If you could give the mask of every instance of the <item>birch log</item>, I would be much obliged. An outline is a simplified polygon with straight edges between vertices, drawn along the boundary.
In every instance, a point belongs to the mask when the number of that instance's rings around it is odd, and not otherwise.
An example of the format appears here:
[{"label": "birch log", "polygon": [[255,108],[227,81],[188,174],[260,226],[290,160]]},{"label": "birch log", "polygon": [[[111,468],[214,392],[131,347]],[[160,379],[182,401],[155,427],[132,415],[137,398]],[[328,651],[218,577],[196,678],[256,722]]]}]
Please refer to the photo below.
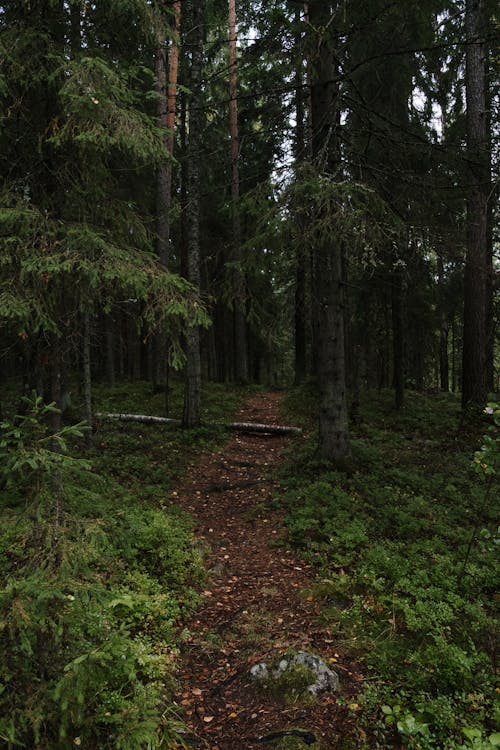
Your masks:
[{"label": "birch log", "polygon": [[[221,424],[216,423],[212,426],[221,426],[235,431],[278,434],[302,434],[302,429],[291,426],[241,422],[231,422],[233,423]],[[180,425],[182,420],[148,415],[142,415],[123,413],[96,413],[97,419],[105,419],[129,422],[136,422],[146,424],[151,424]]]}]

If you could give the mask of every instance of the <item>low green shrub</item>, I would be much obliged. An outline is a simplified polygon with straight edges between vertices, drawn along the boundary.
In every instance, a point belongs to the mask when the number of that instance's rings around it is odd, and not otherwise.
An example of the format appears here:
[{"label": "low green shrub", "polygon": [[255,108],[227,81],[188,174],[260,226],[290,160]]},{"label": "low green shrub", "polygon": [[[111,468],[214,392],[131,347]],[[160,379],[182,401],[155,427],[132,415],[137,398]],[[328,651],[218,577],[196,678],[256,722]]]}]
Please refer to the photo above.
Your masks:
[{"label": "low green shrub", "polygon": [[[167,493],[173,476],[178,476],[200,448],[212,445],[225,434],[220,430],[178,431],[175,435],[135,424],[125,432],[120,424],[102,427],[95,436],[95,447],[86,459],[79,458],[83,425],[67,426],[55,434],[48,426],[54,408],[35,396],[27,402],[24,415],[2,422],[0,437],[0,575],[0,747],[35,747],[39,750],[68,750],[79,746],[94,750],[139,750],[173,746],[183,725],[173,710],[174,671],[180,620],[197,601],[196,589],[204,575],[199,552],[193,543],[190,518],[169,503]],[[139,402],[140,388],[121,387],[107,401],[129,410],[138,405],[127,399],[130,389]],[[221,393],[212,395],[211,411],[228,420],[241,392],[227,397],[223,409],[215,403]]]},{"label": "low green shrub", "polygon": [[[318,464],[314,458],[314,438],[302,447],[297,461],[291,457],[282,473],[282,503],[286,506],[289,541],[316,566],[322,582],[313,593],[323,604],[323,618],[347,650],[363,660],[370,684],[363,697],[365,728],[375,731],[378,747],[403,746],[417,750],[495,746],[494,719],[495,590],[498,577],[498,535],[493,498],[498,495],[497,473],[498,469],[500,413],[494,404],[489,405],[485,419],[493,420],[482,442],[476,425],[468,434],[460,427],[461,411],[455,397],[408,394],[408,405],[400,415],[392,410],[386,393],[379,396],[368,393],[362,406],[363,423],[353,429],[354,470],[346,474]],[[480,440],[483,444],[475,454],[475,476],[471,460]],[[297,400],[295,396],[288,404],[293,411]],[[482,696],[476,703],[467,696]]]}]

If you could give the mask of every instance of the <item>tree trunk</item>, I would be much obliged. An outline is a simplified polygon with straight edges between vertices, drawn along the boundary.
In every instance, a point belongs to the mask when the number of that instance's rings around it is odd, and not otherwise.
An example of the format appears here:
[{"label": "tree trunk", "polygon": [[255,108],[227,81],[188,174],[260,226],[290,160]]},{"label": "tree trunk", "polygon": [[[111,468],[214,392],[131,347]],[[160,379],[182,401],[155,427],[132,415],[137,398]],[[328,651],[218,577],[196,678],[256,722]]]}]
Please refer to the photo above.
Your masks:
[{"label": "tree trunk", "polygon": [[296,254],[295,283],[294,329],[295,355],[295,383],[299,384],[305,381],[307,370],[307,315],[306,288],[307,270],[306,253],[304,247],[297,247]]},{"label": "tree trunk", "polygon": [[[341,463],[350,457],[346,392],[344,330],[344,313],[341,245],[335,237],[327,237],[315,247],[314,268],[314,292],[317,299],[317,370],[320,399],[319,428],[320,454],[323,459],[336,463]],[[309,18],[313,36],[311,47],[313,51],[311,62],[312,78],[311,100],[312,104],[313,156],[319,172],[334,175],[338,170],[340,158],[338,133],[339,123],[338,108],[339,88],[333,29],[333,10],[330,2],[315,0],[309,3]]]},{"label": "tree trunk", "polygon": [[[494,243],[493,232],[495,216],[494,211],[495,200],[498,196],[498,182],[496,187],[488,190],[487,197],[488,204],[487,209],[487,241],[486,264],[486,292],[485,331],[486,363],[485,367],[486,387],[486,393],[495,391],[495,303],[494,276]],[[492,130],[491,121],[492,105],[492,89],[489,83],[493,74],[490,52],[487,48],[485,64],[485,88],[487,151],[485,168],[488,186],[491,186]]]},{"label": "tree trunk", "polygon": [[229,104],[231,157],[232,230],[233,254],[234,267],[233,271],[234,299],[234,342],[235,372],[237,381],[243,383],[248,382],[248,361],[245,307],[245,278],[242,266],[241,237],[241,228],[239,202],[239,147],[236,50],[236,0],[229,0]]},{"label": "tree trunk", "polygon": [[444,269],[443,260],[438,251],[437,263],[438,275],[438,296],[439,332],[439,386],[441,391],[445,392],[449,392],[449,361],[448,348],[449,328],[448,317],[444,302]]},{"label": "tree trunk", "polygon": [[[296,252],[294,323],[295,383],[300,384],[305,380],[307,369],[307,322],[308,318],[307,295],[307,253],[304,247],[297,245]],[[305,122],[303,61],[300,52],[302,41],[302,35],[300,31],[301,19],[301,10],[299,6],[295,13],[296,30],[295,35],[295,45],[298,55],[298,60],[295,73],[295,106],[296,118],[294,154],[296,168],[299,173],[301,163],[305,161]]]},{"label": "tree trunk", "polygon": [[58,335],[53,335],[53,343],[51,349],[50,387],[50,401],[54,402],[59,411],[53,413],[51,420],[52,430],[57,433],[61,428],[62,423],[61,416],[61,401],[62,389],[61,385],[62,377],[61,368],[62,370],[61,343]]},{"label": "tree trunk", "polygon": [[84,395],[85,417],[88,424],[88,430],[85,435],[86,439],[86,444],[89,449],[92,445],[92,426],[93,422],[92,401],[91,359],[91,327],[89,314],[85,312],[83,320],[83,387]]},{"label": "tree trunk", "polygon": [[[179,41],[181,6],[180,0],[174,0],[172,7],[173,18],[169,19],[172,35],[169,58],[167,66],[167,45],[165,31],[167,20],[161,10],[158,22],[158,44],[156,58],[157,91],[159,95],[157,123],[164,131],[164,144],[169,157],[159,166],[157,176],[157,252],[160,263],[167,269],[170,262],[170,217],[172,197],[172,178],[177,85],[179,52]],[[152,378],[154,383],[165,383],[166,375],[168,342],[166,331],[160,331],[156,337],[151,350],[153,359],[152,366]]]},{"label": "tree trunk", "polygon": [[105,353],[105,369],[107,385],[112,389],[115,385],[115,358],[114,335],[114,330],[113,319],[110,314],[105,314],[104,321]]},{"label": "tree trunk", "polygon": [[404,401],[404,339],[403,332],[404,328],[403,321],[403,278],[401,270],[397,269],[392,272],[391,302],[393,343],[393,383],[395,394],[395,405],[397,410],[402,408]]},{"label": "tree trunk", "polygon": [[[188,279],[198,291],[200,286],[200,168],[203,120],[203,102],[202,81],[203,59],[203,37],[205,14],[205,0],[191,0],[191,45],[192,53],[190,75],[190,86],[191,94],[189,110],[189,125],[187,167],[187,205],[186,209],[188,264]],[[195,325],[189,328],[186,337],[186,377],[184,395],[183,426],[190,427],[200,424],[201,394],[201,367],[199,326]]]},{"label": "tree trunk", "polygon": [[466,58],[467,152],[469,168],[469,191],[467,203],[467,248],[464,283],[464,318],[462,374],[462,407],[472,404],[482,407],[486,401],[486,323],[485,319],[486,303],[486,261],[488,245],[487,232],[488,216],[489,164],[486,106],[486,49],[484,37],[485,23],[484,0],[466,0],[466,33],[467,37]]},{"label": "tree trunk", "polygon": [[[167,65],[167,46],[165,28],[167,20],[161,10],[158,22],[158,43],[156,57],[156,71],[158,99],[158,124],[164,131],[164,139],[165,147],[169,155],[173,155],[178,62],[179,51],[178,40],[180,21],[180,0],[173,3],[173,18],[172,27],[173,37],[170,50],[169,61]],[[160,262],[164,267],[168,267],[169,261],[170,227],[170,218],[172,175],[172,160],[168,159],[159,166],[157,177],[157,251]]]},{"label": "tree trunk", "polygon": [[457,388],[457,349],[456,332],[456,328],[455,315],[453,315],[451,323],[452,343],[451,348],[452,362],[451,360],[452,380],[452,392],[456,394]]}]

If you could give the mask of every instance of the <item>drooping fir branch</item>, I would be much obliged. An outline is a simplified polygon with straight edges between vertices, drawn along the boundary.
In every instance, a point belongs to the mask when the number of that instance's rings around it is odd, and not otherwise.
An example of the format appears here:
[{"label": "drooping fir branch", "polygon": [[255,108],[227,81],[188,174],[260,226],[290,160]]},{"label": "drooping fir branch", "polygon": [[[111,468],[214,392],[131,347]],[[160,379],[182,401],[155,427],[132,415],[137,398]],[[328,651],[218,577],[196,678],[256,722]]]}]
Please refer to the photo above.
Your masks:
[{"label": "drooping fir branch", "polygon": [[[161,325],[166,327],[173,340],[172,354],[173,364],[179,365],[182,359],[179,337],[187,324],[207,325],[207,318],[203,306],[188,281],[161,268],[152,253],[129,246],[116,244],[104,231],[86,224],[71,224],[48,218],[34,208],[16,204],[0,210],[0,249],[3,258],[0,270],[0,320],[16,320],[21,337],[28,336],[39,331],[52,332],[59,336],[66,325],[74,323],[78,314],[109,309],[113,302],[128,300],[136,306],[138,327],[150,332]],[[65,310],[65,318],[61,320],[61,310]]]}]

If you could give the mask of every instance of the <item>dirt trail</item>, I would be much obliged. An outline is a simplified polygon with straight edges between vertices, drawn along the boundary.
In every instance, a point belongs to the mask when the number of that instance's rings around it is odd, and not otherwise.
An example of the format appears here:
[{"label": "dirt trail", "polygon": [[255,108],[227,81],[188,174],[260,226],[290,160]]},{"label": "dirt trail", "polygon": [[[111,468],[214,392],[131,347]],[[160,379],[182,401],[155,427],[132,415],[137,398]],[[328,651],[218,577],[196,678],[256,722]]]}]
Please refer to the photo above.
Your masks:
[{"label": "dirt trail", "polygon": [[[218,452],[208,456],[191,469],[185,482],[174,494],[175,501],[195,517],[197,537],[208,546],[207,565],[210,571],[203,604],[187,627],[189,632],[179,676],[182,691],[178,698],[187,716],[195,746],[215,750],[241,750],[276,746],[276,742],[264,743],[257,738],[296,727],[313,734],[322,750],[342,747],[342,738],[353,719],[352,710],[337,704],[337,695],[323,695],[313,704],[283,704],[265,695],[253,683],[249,675],[250,667],[258,662],[275,660],[288,649],[302,649],[320,653],[340,675],[343,698],[354,692],[359,676],[339,651],[334,634],[320,624],[318,605],[308,593],[314,577],[308,566],[296,558],[281,544],[285,535],[282,512],[273,508],[273,491],[277,485],[272,476],[290,439],[277,435],[237,434]],[[278,424],[278,393],[259,393],[250,398],[238,415],[238,420]]]}]

